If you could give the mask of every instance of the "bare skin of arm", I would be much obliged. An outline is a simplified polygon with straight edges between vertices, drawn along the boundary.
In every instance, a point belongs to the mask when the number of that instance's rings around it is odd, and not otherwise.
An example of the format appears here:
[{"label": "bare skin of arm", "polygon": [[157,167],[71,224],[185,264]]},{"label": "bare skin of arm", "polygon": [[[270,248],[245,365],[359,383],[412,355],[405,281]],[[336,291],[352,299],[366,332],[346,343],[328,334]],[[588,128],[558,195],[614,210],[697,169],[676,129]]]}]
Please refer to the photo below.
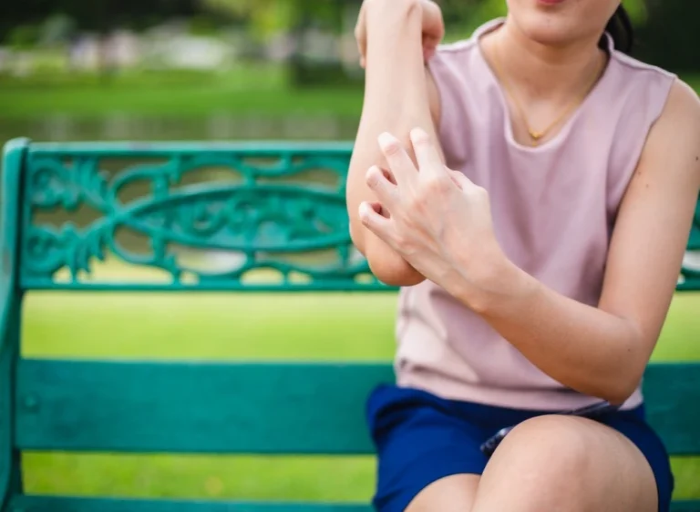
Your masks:
[{"label": "bare skin of arm", "polygon": [[[425,278],[392,248],[363,226],[359,218],[358,209],[362,201],[377,202],[376,196],[366,183],[366,171],[374,165],[387,169],[386,161],[376,141],[382,132],[391,132],[401,139],[406,148],[410,148],[409,131],[418,125],[434,136],[439,116],[439,98],[436,86],[425,66],[422,39],[426,15],[424,3],[416,0],[366,0],[363,13],[367,40],[365,63],[366,79],[363,109],[347,180],[347,203],[352,241],[367,259],[373,273],[380,281],[393,286],[408,286],[420,283]],[[436,23],[434,9],[430,14],[433,18],[429,23]]]}]

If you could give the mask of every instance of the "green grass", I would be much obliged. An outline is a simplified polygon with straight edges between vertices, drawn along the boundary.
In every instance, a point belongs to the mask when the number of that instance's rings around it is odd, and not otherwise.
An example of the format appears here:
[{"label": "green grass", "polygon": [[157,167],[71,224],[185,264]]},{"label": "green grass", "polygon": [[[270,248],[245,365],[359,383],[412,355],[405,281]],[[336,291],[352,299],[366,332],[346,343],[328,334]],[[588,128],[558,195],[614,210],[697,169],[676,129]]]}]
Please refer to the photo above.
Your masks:
[{"label": "green grass", "polygon": [[94,76],[78,75],[48,75],[26,78],[0,78],[0,111],[4,120],[27,119],[60,114],[89,118],[118,113],[135,115],[184,118],[219,113],[252,114],[260,116],[303,115],[332,115],[358,117],[362,102],[362,92],[360,88],[337,89],[296,89],[288,87],[284,70],[278,67],[246,67],[222,73],[180,72],[145,72],[117,75],[104,82]]},{"label": "green grass", "polygon": [[[178,295],[131,294],[98,296],[91,294],[33,294],[27,298],[24,323],[24,353],[29,356],[57,357],[253,359],[373,360],[390,361],[394,351],[393,328],[395,296],[386,294],[358,295],[327,294],[281,295],[234,294]],[[52,454],[31,454],[25,456],[25,480],[29,492],[87,495],[109,495],[139,497],[183,497],[244,499],[369,500],[374,484],[373,459],[366,457],[339,458],[329,457],[135,456]],[[658,360],[700,359],[700,344],[691,343],[700,331],[700,296],[682,294],[674,302],[654,358]],[[677,497],[700,497],[700,459],[673,460],[678,482]]]}]

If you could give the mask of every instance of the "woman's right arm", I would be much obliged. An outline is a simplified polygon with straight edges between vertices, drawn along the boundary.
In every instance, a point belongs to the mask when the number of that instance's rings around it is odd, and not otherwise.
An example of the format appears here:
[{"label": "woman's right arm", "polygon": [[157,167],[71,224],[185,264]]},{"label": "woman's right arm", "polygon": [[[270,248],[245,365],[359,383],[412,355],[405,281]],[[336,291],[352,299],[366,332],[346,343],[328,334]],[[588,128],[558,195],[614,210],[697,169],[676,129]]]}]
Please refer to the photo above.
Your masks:
[{"label": "woman's right arm", "polygon": [[438,90],[424,64],[423,34],[424,24],[442,24],[438,6],[422,0],[365,0],[366,32],[367,41],[366,56],[366,79],[363,109],[347,179],[347,201],[351,236],[354,244],[367,259],[373,273],[380,281],[393,286],[411,286],[423,281],[424,277],[391,248],[362,225],[357,210],[363,201],[376,202],[376,197],[366,184],[365,174],[372,165],[387,168],[377,142],[378,136],[384,132],[390,132],[404,142],[408,151],[411,147],[408,133],[415,127],[423,128],[437,142],[436,129],[440,113]]}]

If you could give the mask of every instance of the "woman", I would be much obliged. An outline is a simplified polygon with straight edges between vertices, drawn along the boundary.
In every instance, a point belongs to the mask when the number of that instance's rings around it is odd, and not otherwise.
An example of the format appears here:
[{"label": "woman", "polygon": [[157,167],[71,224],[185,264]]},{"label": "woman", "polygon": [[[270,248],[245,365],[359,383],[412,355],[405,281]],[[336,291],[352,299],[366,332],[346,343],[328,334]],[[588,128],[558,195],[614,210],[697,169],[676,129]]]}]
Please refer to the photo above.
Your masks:
[{"label": "woman", "polygon": [[[658,337],[675,288],[700,185],[700,103],[695,93],[672,74],[626,56],[631,42],[630,23],[618,0],[508,0],[508,17],[484,25],[466,41],[437,47],[444,31],[438,6],[426,0],[365,0],[356,32],[366,72],[365,102],[346,189],[352,237],[380,281],[401,286],[397,331],[396,385],[379,387],[368,400],[369,421],[379,460],[375,506],[380,512],[465,511],[477,512],[582,511],[647,512],[668,511],[673,482],[664,446],[645,420],[640,381]],[[604,404],[597,417],[564,415],[560,412]],[[481,446],[504,428],[511,428],[493,454]]]}]

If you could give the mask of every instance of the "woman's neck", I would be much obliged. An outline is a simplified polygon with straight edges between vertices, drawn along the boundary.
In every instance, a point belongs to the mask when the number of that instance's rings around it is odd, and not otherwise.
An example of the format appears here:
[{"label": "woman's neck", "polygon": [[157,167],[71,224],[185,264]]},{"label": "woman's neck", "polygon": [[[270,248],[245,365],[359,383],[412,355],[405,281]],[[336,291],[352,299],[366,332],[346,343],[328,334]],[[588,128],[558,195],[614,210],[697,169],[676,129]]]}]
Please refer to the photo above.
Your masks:
[{"label": "woman's neck", "polygon": [[505,75],[498,78],[508,81],[519,93],[524,100],[533,100],[566,101],[573,94],[577,94],[599,76],[607,60],[606,54],[598,48],[597,39],[584,40],[564,46],[551,46],[542,44],[527,37],[510,18],[497,30],[483,37],[482,46],[488,60],[495,64],[500,73]]}]

